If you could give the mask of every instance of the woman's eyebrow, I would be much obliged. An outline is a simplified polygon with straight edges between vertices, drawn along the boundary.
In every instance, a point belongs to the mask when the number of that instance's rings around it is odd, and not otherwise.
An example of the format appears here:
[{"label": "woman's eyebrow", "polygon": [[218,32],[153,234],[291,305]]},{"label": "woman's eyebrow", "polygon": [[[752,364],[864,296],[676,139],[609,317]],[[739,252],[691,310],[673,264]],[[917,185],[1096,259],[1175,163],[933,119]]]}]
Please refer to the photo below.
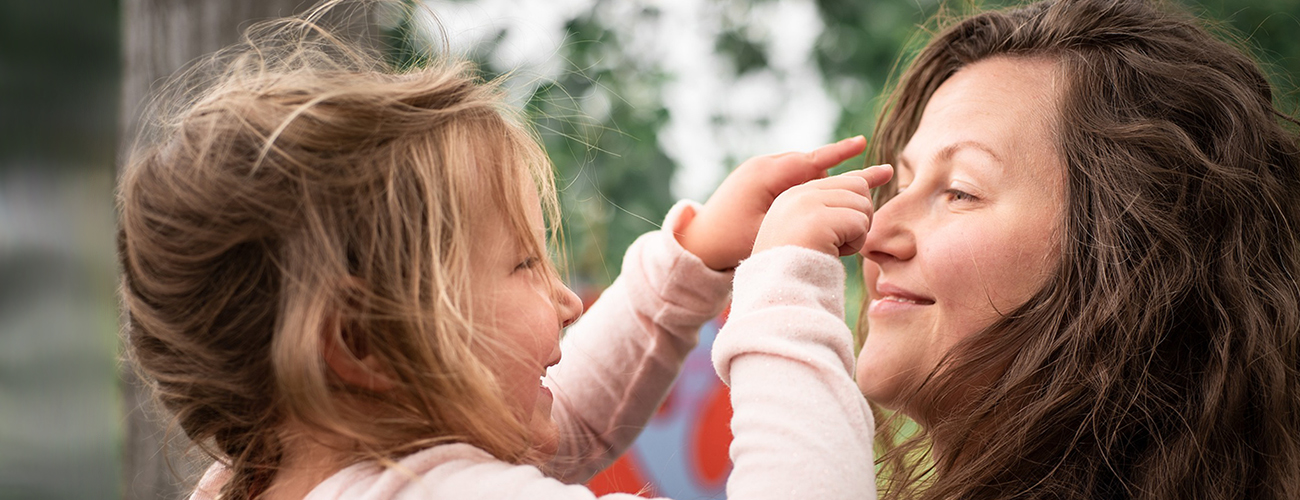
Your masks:
[{"label": "woman's eyebrow", "polygon": [[[935,154],[932,158],[931,162],[939,162],[948,161],[960,151],[966,149],[972,149],[983,153],[993,159],[995,164],[1000,167],[1004,165],[1001,157],[989,146],[982,142],[974,140],[963,140],[946,145]],[[911,163],[906,154],[900,152],[894,163],[895,168],[902,170],[910,170]]]},{"label": "woman's eyebrow", "polygon": [[[999,162],[1003,160],[988,144],[983,143],[978,140],[958,140],[958,142],[946,145],[935,154],[935,161],[948,160],[964,149],[975,149],[991,157]],[[900,152],[894,163],[899,168],[906,168],[911,164],[911,160],[907,160],[907,152]]]},{"label": "woman's eyebrow", "polygon": [[[946,145],[933,156],[933,161],[948,161],[958,152],[964,149],[973,149],[982,152],[992,158],[999,166],[1003,165],[1001,157],[989,146],[982,142],[974,140],[963,140]],[[900,171],[905,170],[911,171],[911,162],[908,158],[905,152],[900,152],[894,163],[895,168]]]},{"label": "woman's eyebrow", "polygon": [[936,154],[936,160],[948,160],[958,152],[964,149],[974,149],[982,152],[994,159],[997,163],[1001,164],[1003,159],[990,147],[985,143],[973,140],[963,140],[947,145]]}]

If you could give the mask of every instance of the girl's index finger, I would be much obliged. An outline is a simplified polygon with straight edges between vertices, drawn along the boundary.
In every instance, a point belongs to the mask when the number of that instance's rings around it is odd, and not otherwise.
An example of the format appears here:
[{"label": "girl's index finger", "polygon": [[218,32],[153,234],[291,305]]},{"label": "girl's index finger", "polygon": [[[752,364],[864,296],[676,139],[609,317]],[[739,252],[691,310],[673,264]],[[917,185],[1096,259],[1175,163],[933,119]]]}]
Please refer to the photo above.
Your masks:
[{"label": "girl's index finger", "polygon": [[864,169],[847,172],[839,175],[851,175],[863,178],[867,181],[869,189],[873,189],[886,183],[893,177],[893,165],[885,164],[868,167]]},{"label": "girl's index finger", "polygon": [[866,147],[866,140],[864,136],[860,135],[823,146],[807,153],[806,157],[810,167],[823,171],[834,167],[847,160],[864,152]]}]

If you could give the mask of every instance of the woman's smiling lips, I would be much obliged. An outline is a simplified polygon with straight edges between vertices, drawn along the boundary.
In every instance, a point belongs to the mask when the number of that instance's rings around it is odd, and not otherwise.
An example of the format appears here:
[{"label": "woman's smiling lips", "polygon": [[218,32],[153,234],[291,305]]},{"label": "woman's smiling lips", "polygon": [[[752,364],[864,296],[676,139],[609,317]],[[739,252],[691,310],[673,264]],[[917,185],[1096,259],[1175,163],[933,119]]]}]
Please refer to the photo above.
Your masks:
[{"label": "woman's smiling lips", "polygon": [[869,304],[868,315],[880,315],[898,312],[902,312],[935,304],[935,300],[887,283],[877,283],[876,288],[876,297]]}]

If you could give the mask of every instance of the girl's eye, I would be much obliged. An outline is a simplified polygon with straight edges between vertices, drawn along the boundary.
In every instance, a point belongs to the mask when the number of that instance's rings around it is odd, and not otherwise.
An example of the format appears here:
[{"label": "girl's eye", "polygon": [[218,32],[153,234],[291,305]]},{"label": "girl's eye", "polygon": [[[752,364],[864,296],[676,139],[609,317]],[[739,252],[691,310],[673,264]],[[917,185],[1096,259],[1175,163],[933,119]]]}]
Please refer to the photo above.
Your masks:
[{"label": "girl's eye", "polygon": [[528,257],[521,262],[515,267],[515,271],[519,271],[526,270],[534,268],[538,264],[538,260],[534,257]]}]

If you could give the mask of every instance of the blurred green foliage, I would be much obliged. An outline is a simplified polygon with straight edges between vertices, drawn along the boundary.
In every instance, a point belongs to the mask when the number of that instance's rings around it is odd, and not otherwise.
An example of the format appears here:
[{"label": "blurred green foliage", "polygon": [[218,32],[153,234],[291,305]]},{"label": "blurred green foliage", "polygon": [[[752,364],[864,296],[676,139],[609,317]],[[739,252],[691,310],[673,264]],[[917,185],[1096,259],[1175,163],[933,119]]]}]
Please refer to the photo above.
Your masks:
[{"label": "blurred green foliage", "polygon": [[[656,135],[669,117],[659,95],[662,84],[671,77],[655,68],[644,68],[620,54],[623,48],[619,33],[601,25],[593,16],[588,15],[569,21],[565,57],[574,69],[563,73],[559,80],[541,87],[530,102],[529,112],[557,169],[564,212],[564,232],[570,255],[571,273],[579,280],[601,287],[616,277],[624,250],[639,235],[655,228],[674,201],[668,186],[676,167],[659,146]],[[601,98],[597,86],[620,98],[585,106],[586,102]],[[593,118],[588,111],[595,106],[604,114]]]},{"label": "blurred green foliage", "polygon": [[1183,0],[1190,8],[1213,26],[1218,25],[1220,33],[1237,40],[1259,60],[1270,75],[1276,91],[1275,98],[1281,110],[1294,117],[1300,115],[1300,87],[1296,79],[1300,74],[1300,17],[1300,0],[1203,0],[1197,1]]},{"label": "blurred green foliage", "polygon": [[112,172],[112,156],[117,138],[115,133],[118,99],[119,62],[118,45],[117,1],[82,2],[74,0],[55,0],[48,2],[0,0],[0,170],[15,170],[21,168],[62,169],[92,167]]}]

